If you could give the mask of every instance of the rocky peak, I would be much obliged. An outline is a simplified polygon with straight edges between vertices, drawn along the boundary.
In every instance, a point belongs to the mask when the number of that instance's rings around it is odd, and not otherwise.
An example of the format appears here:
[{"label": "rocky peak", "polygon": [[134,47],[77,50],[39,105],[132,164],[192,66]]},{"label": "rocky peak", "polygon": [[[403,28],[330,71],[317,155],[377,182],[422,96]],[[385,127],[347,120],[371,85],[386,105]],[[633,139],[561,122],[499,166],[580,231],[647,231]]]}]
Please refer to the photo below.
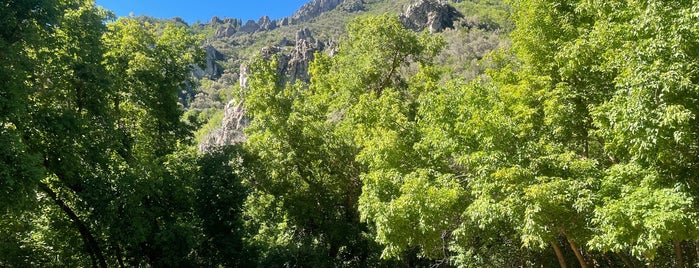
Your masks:
[{"label": "rocky peak", "polygon": [[455,9],[455,8],[447,4],[446,1],[440,0],[421,0],[409,6],[404,13],[400,15],[400,19],[405,27],[416,31],[420,31],[427,29],[433,33],[442,31],[448,28],[454,28],[454,21],[457,21],[464,16]]},{"label": "rocky peak", "polygon": [[211,19],[210,23],[211,25],[215,25],[223,23],[223,21],[217,16],[213,16]]},{"label": "rocky peak", "polygon": [[265,31],[273,30],[273,29],[277,28],[277,22],[273,20],[271,20],[268,16],[264,16],[260,18],[257,24],[259,25],[259,29]]},{"label": "rocky peak", "polygon": [[294,23],[296,23],[309,20],[316,17],[320,15],[324,12],[330,11],[334,9],[344,2],[342,0],[315,0],[302,6],[291,18]]},{"label": "rocky peak", "polygon": [[321,44],[314,39],[311,32],[308,28],[305,28],[296,34],[296,44],[290,55],[286,68],[286,73],[287,81],[292,83],[298,80],[307,82],[311,79],[308,74],[309,63],[314,60],[314,53],[323,49]]},{"label": "rocky peak", "polygon": [[253,20],[248,20],[240,29],[241,32],[249,33],[253,33],[259,29],[260,28],[258,23]]}]

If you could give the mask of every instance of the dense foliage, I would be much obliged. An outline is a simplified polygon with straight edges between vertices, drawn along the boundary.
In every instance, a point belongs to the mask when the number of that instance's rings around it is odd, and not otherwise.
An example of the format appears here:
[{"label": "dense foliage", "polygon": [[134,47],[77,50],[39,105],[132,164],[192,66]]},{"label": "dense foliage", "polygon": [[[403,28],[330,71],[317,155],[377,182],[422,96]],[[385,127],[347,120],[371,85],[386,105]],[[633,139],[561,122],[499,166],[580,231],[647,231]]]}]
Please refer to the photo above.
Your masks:
[{"label": "dense foliage", "polygon": [[[100,267],[118,266],[193,267],[635,267],[639,266],[688,267],[699,263],[699,118],[699,1],[511,0],[511,13],[487,12],[477,18],[494,27],[512,28],[511,43],[481,59],[486,72],[454,76],[459,53],[444,53],[444,37],[467,36],[471,33],[437,35],[406,30],[394,15],[370,15],[350,21],[334,55],[316,54],[310,68],[310,83],[287,84],[277,71],[277,61],[259,58],[251,63],[248,87],[238,93],[251,120],[245,143],[198,152],[192,137],[202,121],[178,105],[178,93],[192,85],[190,68],[203,60],[199,41],[183,24],[125,18],[116,20],[89,0],[1,0],[0,19],[0,191],[0,267]],[[456,4],[478,9],[489,1],[463,1]]]}]

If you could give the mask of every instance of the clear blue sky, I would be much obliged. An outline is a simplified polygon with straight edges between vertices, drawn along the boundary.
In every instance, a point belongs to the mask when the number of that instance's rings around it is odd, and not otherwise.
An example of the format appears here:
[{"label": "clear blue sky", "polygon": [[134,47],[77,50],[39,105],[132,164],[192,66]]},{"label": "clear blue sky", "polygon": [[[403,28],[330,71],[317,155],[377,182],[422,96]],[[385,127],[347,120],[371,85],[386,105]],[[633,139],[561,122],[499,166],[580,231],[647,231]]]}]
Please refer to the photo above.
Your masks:
[{"label": "clear blue sky", "polygon": [[118,16],[128,16],[132,11],[135,16],[143,15],[147,15],[159,18],[170,18],[178,16],[182,18],[190,24],[198,20],[202,22],[208,22],[213,16],[244,19],[243,21],[250,19],[256,20],[265,15],[275,19],[291,16],[297,9],[310,0],[203,0],[199,1],[185,0],[96,0],[97,5],[102,6],[107,9],[112,11]]}]

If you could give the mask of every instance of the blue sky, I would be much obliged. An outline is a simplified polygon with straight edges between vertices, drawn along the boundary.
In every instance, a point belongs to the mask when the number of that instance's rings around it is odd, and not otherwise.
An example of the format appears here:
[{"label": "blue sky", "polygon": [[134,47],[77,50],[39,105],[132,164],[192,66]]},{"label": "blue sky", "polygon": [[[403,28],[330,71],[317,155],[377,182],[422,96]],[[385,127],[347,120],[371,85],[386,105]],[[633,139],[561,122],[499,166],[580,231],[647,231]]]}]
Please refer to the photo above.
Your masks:
[{"label": "blue sky", "polygon": [[207,22],[214,16],[243,19],[243,21],[250,19],[256,20],[265,15],[275,19],[291,16],[297,9],[310,0],[206,0],[199,1],[184,0],[96,0],[97,5],[103,6],[105,8],[112,11],[118,16],[128,16],[132,11],[135,16],[143,15],[147,15],[159,18],[171,18],[177,16],[182,18],[190,24],[198,20],[202,22]]}]

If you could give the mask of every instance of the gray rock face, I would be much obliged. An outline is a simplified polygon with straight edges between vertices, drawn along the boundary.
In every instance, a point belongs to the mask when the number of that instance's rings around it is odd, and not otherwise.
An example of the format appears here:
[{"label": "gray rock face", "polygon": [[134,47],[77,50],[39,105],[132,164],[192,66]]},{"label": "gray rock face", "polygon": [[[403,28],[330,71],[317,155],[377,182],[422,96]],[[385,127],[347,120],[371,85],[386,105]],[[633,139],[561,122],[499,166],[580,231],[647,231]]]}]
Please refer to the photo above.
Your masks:
[{"label": "gray rock face", "polygon": [[256,22],[252,20],[248,20],[240,29],[241,32],[249,33],[253,33],[259,29],[260,27]]},{"label": "gray rock face", "polygon": [[342,10],[346,12],[353,12],[364,11],[366,2],[363,0],[345,0],[343,4],[341,6]]},{"label": "gray rock face", "polygon": [[288,83],[293,83],[298,80],[307,82],[311,79],[308,74],[308,70],[310,62],[313,61],[315,52],[322,50],[319,44],[312,35],[311,31],[307,28],[305,28],[296,33],[296,43],[293,49],[288,54],[284,53],[279,57],[279,68],[278,73],[284,77],[284,81]]},{"label": "gray rock face", "polygon": [[291,18],[295,24],[296,23],[309,20],[318,16],[325,12],[329,11],[334,9],[344,2],[342,0],[315,0],[308,3],[301,7]]},{"label": "gray rock face", "polygon": [[416,31],[420,31],[427,29],[432,33],[440,32],[448,28],[454,28],[454,22],[464,16],[455,9],[444,1],[438,0],[421,0],[409,6],[405,12],[399,16],[401,21],[405,27]]},{"label": "gray rock face", "polygon": [[288,18],[284,18],[278,21],[277,22],[277,26],[279,27],[288,26],[290,23],[290,19]]},{"label": "gray rock face", "polygon": [[[308,29],[303,29],[297,33],[297,38],[296,43],[293,49],[285,51],[283,47],[271,46],[266,47],[261,50],[261,56],[269,60],[276,55],[279,62],[277,71],[279,75],[284,77],[283,83],[292,83],[299,80],[304,81],[309,81],[308,70],[309,64],[313,59],[314,52],[321,50],[317,47],[317,43]],[[250,124],[251,119],[246,116],[246,112],[243,106],[243,101],[231,101],[226,106],[221,127],[211,132],[199,146],[199,151],[207,151],[216,147],[235,144],[243,142],[247,139],[244,133],[244,128]],[[249,69],[244,63],[240,68],[239,81],[241,88],[245,89],[248,85]]]},{"label": "gray rock face", "polygon": [[223,68],[216,62],[219,61],[225,60],[225,55],[224,55],[212,46],[205,47],[206,55],[206,67],[205,72],[211,79],[218,78],[223,72]]},{"label": "gray rock face", "polygon": [[[284,51],[283,47],[271,46],[266,47],[261,50],[261,56],[270,60],[276,54],[279,61],[277,73],[284,77],[283,82],[288,83],[292,83],[296,81],[309,81],[308,70],[309,64],[313,59],[314,52],[319,51],[317,44],[309,29],[304,29],[297,33],[296,45],[289,51]],[[244,142],[247,138],[244,133],[244,128],[250,124],[250,119],[245,115],[246,111],[243,107],[242,101],[230,101],[226,107],[221,127],[211,132],[199,146],[200,151],[206,151],[212,148]],[[246,89],[248,84],[249,70],[247,66],[243,64],[240,68],[239,82],[242,89]],[[207,59],[210,50],[207,46]]]},{"label": "gray rock face", "polygon": [[249,70],[246,64],[242,64],[240,65],[239,74],[239,84],[241,88],[242,89],[248,88],[247,87],[248,84]]},{"label": "gray rock face", "polygon": [[[309,63],[314,60],[314,53],[322,50],[325,45],[315,40],[309,29],[305,28],[296,34],[296,41],[293,49],[289,50],[279,46],[268,46],[261,49],[261,57],[268,59],[272,59],[276,54],[278,62],[277,69],[277,74],[283,77],[283,82],[288,83],[293,83],[297,81],[301,81],[308,82],[310,78],[308,74]],[[242,64],[240,68],[239,82],[242,89],[246,88],[248,84],[249,71],[246,65]]]},{"label": "gray rock face", "polygon": [[229,37],[233,36],[236,32],[237,32],[235,28],[230,26],[225,26],[227,27],[221,27],[216,30],[215,35],[216,38]]},{"label": "gray rock face", "polygon": [[213,16],[210,22],[211,25],[214,25],[219,24],[224,22],[217,16]]},{"label": "gray rock face", "polygon": [[226,59],[224,55],[213,47],[214,46],[208,46],[204,47],[205,53],[206,51],[205,58],[206,64],[204,69],[196,65],[192,66],[192,74],[199,79],[206,77],[210,79],[215,79],[221,76],[223,72],[223,68],[216,61],[221,61]]},{"label": "gray rock face", "polygon": [[313,44],[313,39],[311,37],[307,39],[297,39],[295,49],[291,52],[288,63],[286,65],[286,71],[285,76],[288,82],[292,83],[298,80],[308,82],[310,79],[308,72],[310,62],[313,61],[314,53],[319,50],[318,46]]},{"label": "gray rock face", "polygon": [[[289,55],[282,53],[282,48],[277,46],[266,46],[261,49],[260,53],[260,57],[266,60],[271,60],[276,54],[278,59],[277,72],[278,75],[286,75],[286,68],[288,64],[289,60]],[[250,74],[248,66],[244,63],[240,65],[239,74],[239,84],[241,89],[245,90],[248,86],[248,79]]]},{"label": "gray rock face", "polygon": [[259,30],[265,31],[272,30],[278,27],[276,21],[271,20],[268,16],[264,16],[260,18],[257,24],[259,25]]},{"label": "gray rock face", "polygon": [[296,42],[299,42],[301,40],[305,40],[310,42],[314,42],[315,41],[310,30],[308,28],[304,28],[304,29],[298,31],[295,38]]},{"label": "gray rock face", "polygon": [[243,101],[237,102],[234,100],[227,104],[225,110],[221,128],[215,130],[210,133],[199,146],[199,151],[207,151],[216,147],[235,144],[243,142],[247,139],[244,133],[244,128],[250,124],[250,119],[245,116],[245,110],[243,107]]}]

